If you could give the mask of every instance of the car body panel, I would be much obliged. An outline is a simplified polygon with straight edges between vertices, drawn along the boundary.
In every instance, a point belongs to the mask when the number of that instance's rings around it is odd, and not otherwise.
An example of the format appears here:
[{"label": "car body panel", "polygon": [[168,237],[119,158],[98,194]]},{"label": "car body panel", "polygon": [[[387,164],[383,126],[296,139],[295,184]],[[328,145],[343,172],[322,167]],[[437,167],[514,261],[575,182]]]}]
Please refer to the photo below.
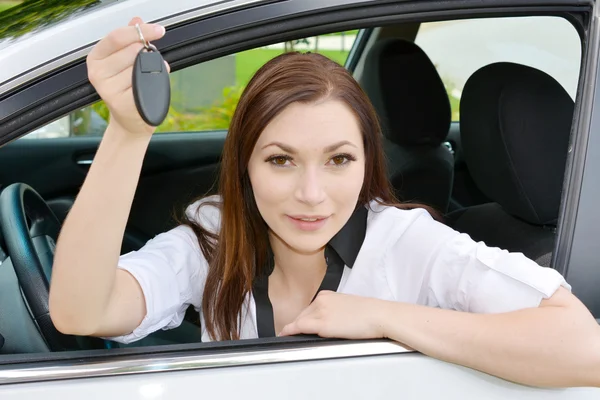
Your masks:
[{"label": "car body panel", "polygon": [[473,370],[427,357],[418,353],[401,353],[403,354],[328,359],[328,360],[278,363],[161,373],[138,374],[0,386],[0,394],[5,398],[24,399],[42,395],[47,400],[61,400],[75,398],[85,392],[87,397],[93,399],[181,399],[189,396],[258,399],[321,399],[342,398],[347,400],[405,398],[457,400],[474,399],[504,399],[553,400],[564,399],[587,400],[597,399],[600,391],[594,388],[542,389],[522,386]]},{"label": "car body panel", "polygon": [[174,22],[184,19],[183,15],[194,11],[195,16],[217,12],[262,1],[260,0],[237,0],[227,1],[193,0],[162,1],[158,0],[127,0],[108,4],[74,18],[59,22],[24,38],[6,39],[0,43],[0,65],[4,65],[0,72],[0,88],[7,82],[29,71],[35,70],[45,66],[59,55],[63,58],[67,55],[77,53],[79,49],[87,49],[112,30],[128,24],[132,16],[138,16],[149,23],[179,16]]}]

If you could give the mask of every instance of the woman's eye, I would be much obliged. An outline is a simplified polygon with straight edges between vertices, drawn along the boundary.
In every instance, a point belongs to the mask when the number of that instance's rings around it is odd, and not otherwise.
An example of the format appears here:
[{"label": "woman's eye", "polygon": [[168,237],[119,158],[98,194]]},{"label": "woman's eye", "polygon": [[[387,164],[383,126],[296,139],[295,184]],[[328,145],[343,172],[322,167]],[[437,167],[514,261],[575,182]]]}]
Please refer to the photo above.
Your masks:
[{"label": "woman's eye", "polygon": [[344,164],[347,160],[345,156],[339,155],[337,156],[335,156],[332,158],[332,162],[336,165],[340,165]]},{"label": "woman's eye", "polygon": [[354,161],[355,159],[349,155],[345,154],[334,155],[330,160],[330,164],[334,166],[343,166],[347,164],[351,161]]},{"label": "woman's eye", "polygon": [[290,160],[290,158],[285,156],[273,156],[275,157],[271,157],[268,161],[272,164],[276,166],[287,166],[287,165]]},{"label": "woman's eye", "polygon": [[285,164],[287,161],[287,159],[283,157],[277,157],[274,159],[274,163],[278,165],[285,165]]}]

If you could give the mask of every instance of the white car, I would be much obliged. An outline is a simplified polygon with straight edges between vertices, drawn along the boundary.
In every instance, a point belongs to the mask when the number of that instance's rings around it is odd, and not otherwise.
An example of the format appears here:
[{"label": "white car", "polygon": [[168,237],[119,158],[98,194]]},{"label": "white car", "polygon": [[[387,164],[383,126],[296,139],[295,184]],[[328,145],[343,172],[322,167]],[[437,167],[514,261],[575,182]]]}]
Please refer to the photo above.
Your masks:
[{"label": "white car", "polygon": [[[600,399],[600,388],[547,389],[522,386],[464,367],[437,360],[385,340],[353,341],[313,337],[265,338],[232,342],[201,343],[196,312],[191,309],[180,328],[159,332],[127,346],[96,338],[68,336],[56,331],[48,313],[48,293],[55,239],[91,164],[107,121],[107,112],[87,78],[86,55],[97,41],[135,16],[166,26],[166,36],[155,43],[171,66],[172,108],[149,145],[121,252],[138,249],[153,236],[173,226],[172,211],[198,195],[213,191],[226,129],[241,90],[258,66],[287,49],[319,51],[345,65],[369,94],[385,125],[389,176],[399,196],[431,204],[446,215],[448,224],[486,243],[526,254],[545,267],[558,269],[596,318],[600,318],[600,178],[600,108],[593,103],[599,98],[600,9],[593,0],[385,0],[171,0],[44,1],[26,1],[0,12],[0,399],[182,399],[186,398],[307,399]],[[493,65],[506,69],[517,64],[528,66],[552,88],[541,105],[530,100],[532,81],[499,72],[480,82],[487,94],[474,102],[471,82],[475,72]],[[511,110],[497,118],[485,105],[513,92],[519,92]]]}]

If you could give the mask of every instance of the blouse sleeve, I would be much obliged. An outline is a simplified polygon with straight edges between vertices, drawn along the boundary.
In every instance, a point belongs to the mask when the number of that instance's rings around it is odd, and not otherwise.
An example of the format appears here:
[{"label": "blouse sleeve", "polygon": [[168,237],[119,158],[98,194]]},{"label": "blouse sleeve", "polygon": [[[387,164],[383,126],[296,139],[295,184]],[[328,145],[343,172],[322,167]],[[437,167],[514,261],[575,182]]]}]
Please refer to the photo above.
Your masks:
[{"label": "blouse sleeve", "polygon": [[[139,326],[130,333],[122,336],[105,338],[122,343],[129,343],[139,340],[160,329],[170,329],[178,327],[182,322],[189,305],[193,305],[197,310],[201,310],[202,295],[208,269],[207,262],[202,253],[195,234],[190,227],[182,225],[159,235],[149,241],[139,250],[121,256],[117,267],[128,272],[138,281],[144,295],[146,307],[146,315]],[[212,206],[205,206],[195,217],[200,219],[201,223],[210,230],[215,231],[218,224],[216,212]],[[188,217],[192,209],[193,205],[188,210]]]},{"label": "blouse sleeve", "polygon": [[[475,242],[469,235],[458,232],[436,221],[426,211],[420,210],[413,213],[414,219],[392,248],[394,258],[402,261],[388,273],[393,279],[401,279],[410,276],[416,279],[418,294],[421,303],[440,308],[479,313],[499,313],[540,306],[540,302],[551,297],[561,285],[570,291],[572,289],[559,272],[550,268],[542,267],[520,253],[510,252],[499,248],[486,246],[483,242]],[[406,269],[413,270],[406,275]]]}]

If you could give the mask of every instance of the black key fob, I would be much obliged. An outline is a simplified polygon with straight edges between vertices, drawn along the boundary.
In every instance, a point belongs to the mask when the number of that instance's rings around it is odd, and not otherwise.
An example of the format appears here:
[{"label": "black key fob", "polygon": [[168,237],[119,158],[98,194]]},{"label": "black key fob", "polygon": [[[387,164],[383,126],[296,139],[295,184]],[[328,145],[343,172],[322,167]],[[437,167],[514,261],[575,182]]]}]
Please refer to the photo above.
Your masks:
[{"label": "black key fob", "polygon": [[155,46],[150,44],[139,52],[136,58],[133,69],[132,86],[134,100],[138,111],[143,120],[148,124],[152,126],[157,126],[161,124],[167,116],[169,109],[171,93],[169,75],[162,56]]}]

